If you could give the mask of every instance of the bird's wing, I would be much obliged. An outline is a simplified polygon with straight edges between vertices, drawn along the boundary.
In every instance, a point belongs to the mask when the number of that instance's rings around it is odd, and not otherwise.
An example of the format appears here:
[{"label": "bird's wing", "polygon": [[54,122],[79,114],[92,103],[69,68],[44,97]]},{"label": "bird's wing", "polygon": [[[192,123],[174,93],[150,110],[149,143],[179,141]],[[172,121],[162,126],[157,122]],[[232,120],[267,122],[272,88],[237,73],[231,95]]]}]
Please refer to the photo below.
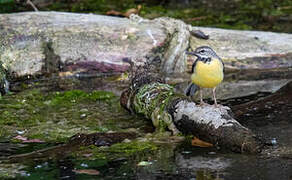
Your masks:
[{"label": "bird's wing", "polygon": [[185,95],[188,96],[193,96],[199,88],[198,86],[193,83],[190,83],[186,89],[185,90]]}]

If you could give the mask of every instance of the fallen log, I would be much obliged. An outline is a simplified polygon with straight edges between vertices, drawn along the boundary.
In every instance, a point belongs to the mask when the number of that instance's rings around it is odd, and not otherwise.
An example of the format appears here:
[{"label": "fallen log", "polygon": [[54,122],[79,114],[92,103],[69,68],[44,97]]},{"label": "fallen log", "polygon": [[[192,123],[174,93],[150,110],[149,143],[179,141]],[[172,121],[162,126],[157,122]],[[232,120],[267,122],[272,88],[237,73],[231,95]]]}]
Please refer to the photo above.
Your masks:
[{"label": "fallen log", "polygon": [[218,147],[236,152],[256,153],[261,151],[264,143],[262,139],[257,136],[250,130],[239,123],[232,117],[230,108],[225,106],[221,106],[217,108],[212,105],[208,105],[200,106],[183,95],[175,93],[173,88],[169,85],[164,83],[161,79],[152,75],[144,70],[144,72],[136,73],[132,79],[130,87],[122,93],[120,100],[121,106],[134,113],[142,115],[151,120],[156,129],[159,131],[167,129],[172,131],[174,135],[180,133],[187,134],[191,134],[202,140],[209,142]]}]

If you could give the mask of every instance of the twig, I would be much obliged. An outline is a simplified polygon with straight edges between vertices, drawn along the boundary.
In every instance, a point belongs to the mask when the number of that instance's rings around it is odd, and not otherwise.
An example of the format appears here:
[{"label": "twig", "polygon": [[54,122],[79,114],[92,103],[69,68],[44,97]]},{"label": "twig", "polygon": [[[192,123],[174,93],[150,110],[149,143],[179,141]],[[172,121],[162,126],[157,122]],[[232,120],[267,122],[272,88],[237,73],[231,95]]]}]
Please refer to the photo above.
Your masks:
[{"label": "twig", "polygon": [[30,5],[31,5],[34,10],[35,11],[39,11],[35,5],[29,0],[27,0],[27,2],[26,3]]}]

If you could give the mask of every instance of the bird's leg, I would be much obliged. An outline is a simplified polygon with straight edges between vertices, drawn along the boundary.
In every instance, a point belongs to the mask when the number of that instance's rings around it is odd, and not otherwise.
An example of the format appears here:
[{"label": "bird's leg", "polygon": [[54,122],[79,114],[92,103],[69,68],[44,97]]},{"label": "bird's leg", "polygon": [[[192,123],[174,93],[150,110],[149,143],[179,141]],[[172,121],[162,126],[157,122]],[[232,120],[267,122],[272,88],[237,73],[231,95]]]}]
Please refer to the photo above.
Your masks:
[{"label": "bird's leg", "polygon": [[200,105],[205,105],[205,102],[203,100],[203,93],[201,88],[199,89],[200,93]]},{"label": "bird's leg", "polygon": [[212,91],[213,92],[213,96],[214,102],[215,107],[219,107],[218,106],[216,98],[216,87],[214,87]]}]

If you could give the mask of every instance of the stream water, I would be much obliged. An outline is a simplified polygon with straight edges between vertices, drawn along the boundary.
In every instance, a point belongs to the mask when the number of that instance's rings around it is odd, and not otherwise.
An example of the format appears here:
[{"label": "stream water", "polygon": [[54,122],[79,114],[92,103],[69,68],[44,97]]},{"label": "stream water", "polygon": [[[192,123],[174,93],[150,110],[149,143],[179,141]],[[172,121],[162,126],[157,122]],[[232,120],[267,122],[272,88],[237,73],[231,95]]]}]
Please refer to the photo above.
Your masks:
[{"label": "stream water", "polygon": [[[278,106],[259,111],[255,110],[237,118],[239,122],[248,127],[258,134],[268,137],[274,145],[257,155],[250,155],[227,152],[214,148],[204,148],[191,146],[190,140],[178,141],[170,141],[171,137],[166,133],[160,137],[153,137],[154,129],[150,122],[141,117],[130,114],[119,106],[119,97],[112,94],[118,95],[129,85],[115,81],[116,77],[105,78],[61,79],[47,79],[24,82],[11,82],[11,92],[0,98],[0,179],[25,179],[30,180],[49,179],[75,179],[79,180],[102,179],[121,179],[158,180],[162,179],[189,180],[292,180],[292,100],[290,95],[285,103],[275,102]],[[122,12],[139,4],[143,5],[140,15],[146,18],[153,18],[161,16],[168,16],[181,19],[192,25],[218,27],[238,29],[263,30],[285,32],[291,32],[292,27],[291,18],[291,1],[271,1],[265,0],[248,2],[243,0],[235,1],[216,1],[212,0],[202,1],[194,1],[190,0],[180,1],[175,0],[149,1],[138,0],[127,3],[123,1],[85,0],[83,1],[61,1],[48,6],[40,7],[41,10],[67,11],[103,14],[112,9]],[[78,133],[111,132],[125,132],[133,131],[139,135],[139,143],[123,143],[109,147],[97,147],[93,146],[70,149],[66,153],[62,151],[56,152],[49,149],[45,156],[35,157],[29,157],[8,162],[7,157],[28,153],[66,143],[70,137]],[[241,104],[269,96],[273,91],[265,91],[221,100],[219,103],[232,107]],[[14,12],[26,10],[31,10],[29,6],[18,7],[15,1],[8,1],[7,6],[3,0],[0,12]],[[16,139],[17,135],[25,138],[45,141],[34,143],[24,143]],[[277,76],[270,83],[279,85],[280,80]],[[241,90],[243,86],[236,86],[232,85],[234,92]],[[291,68],[288,76],[279,78],[291,79]],[[226,97],[224,93],[218,92],[219,97]],[[145,139],[151,139],[151,144],[145,143]],[[264,87],[256,81],[253,85]],[[73,89],[81,89],[85,91],[70,91]],[[112,93],[104,92],[103,90],[114,92]],[[244,73],[243,77],[249,77]],[[99,91],[93,93],[94,89]]]},{"label": "stream water", "polygon": [[[86,101],[79,101],[75,98],[85,98],[78,90],[79,95],[74,94],[73,100],[68,94],[51,93],[52,83],[42,83],[38,82],[30,83],[27,89],[4,96],[0,102],[1,107],[10,106],[21,112],[12,116],[25,119],[29,113],[22,108],[15,105],[11,98],[18,98],[21,102],[25,100],[28,104],[22,104],[27,108],[34,108],[29,106],[31,99],[30,89],[36,88],[41,90],[38,95],[34,90],[32,96],[43,95],[39,100],[44,101],[43,105],[37,104],[38,108],[32,113],[49,117],[39,121],[49,121],[55,118],[63,119],[59,121],[55,120],[44,127],[41,122],[36,125],[32,123],[31,127],[18,128],[18,132],[10,134],[6,131],[6,138],[2,136],[0,144],[0,179],[146,179],[173,179],[206,180],[244,180],[248,179],[263,180],[275,179],[288,180],[292,179],[292,141],[290,137],[292,130],[291,122],[292,118],[292,100],[284,104],[278,103],[277,107],[266,111],[256,111],[238,117],[239,121],[257,133],[266,136],[275,144],[258,155],[249,155],[227,152],[214,148],[203,148],[191,146],[189,140],[179,141],[170,141],[171,137],[167,135],[158,138],[151,135],[154,129],[148,121],[140,117],[132,115],[119,107],[119,98],[115,96],[106,102],[100,99],[90,102],[91,96],[87,97]],[[19,161],[12,162],[7,161],[7,157],[19,154],[28,153],[41,149],[55,146],[66,142],[66,138],[53,138],[57,135],[52,134],[57,125],[61,128],[77,129],[66,136],[74,135],[77,131],[86,133],[116,131],[114,132],[133,131],[139,134],[140,141],[144,142],[146,137],[152,137],[153,145],[137,144],[133,147],[114,146],[110,147],[82,147],[68,152],[49,153],[44,157],[29,157]],[[272,93],[258,93],[250,96],[221,100],[221,104],[233,106],[265,97]],[[47,139],[46,143],[23,143],[13,140],[13,136],[21,134],[20,129],[28,132],[24,132],[23,136],[27,135],[30,138],[46,139],[33,130],[33,125],[41,130],[40,134],[46,134]],[[110,88],[110,83],[101,83],[100,79],[82,79],[78,86],[89,92],[96,88],[92,86],[95,82],[100,89]],[[55,102],[56,97],[58,101],[65,99],[63,110],[59,111],[52,108],[49,104]],[[8,129],[14,127],[15,121],[1,126]],[[111,90],[117,92],[128,85],[121,84],[120,89]],[[18,90],[20,84],[15,83],[13,89]],[[100,128],[89,129],[94,126],[98,126]],[[58,134],[66,132],[56,130]],[[60,123],[65,120],[65,127]],[[3,104],[8,101],[11,105]],[[87,83],[90,87],[84,88]],[[74,111],[80,112],[74,115]],[[64,114],[68,114],[67,120]],[[107,84],[106,88],[102,85]],[[95,119],[103,119],[98,121]]]}]

